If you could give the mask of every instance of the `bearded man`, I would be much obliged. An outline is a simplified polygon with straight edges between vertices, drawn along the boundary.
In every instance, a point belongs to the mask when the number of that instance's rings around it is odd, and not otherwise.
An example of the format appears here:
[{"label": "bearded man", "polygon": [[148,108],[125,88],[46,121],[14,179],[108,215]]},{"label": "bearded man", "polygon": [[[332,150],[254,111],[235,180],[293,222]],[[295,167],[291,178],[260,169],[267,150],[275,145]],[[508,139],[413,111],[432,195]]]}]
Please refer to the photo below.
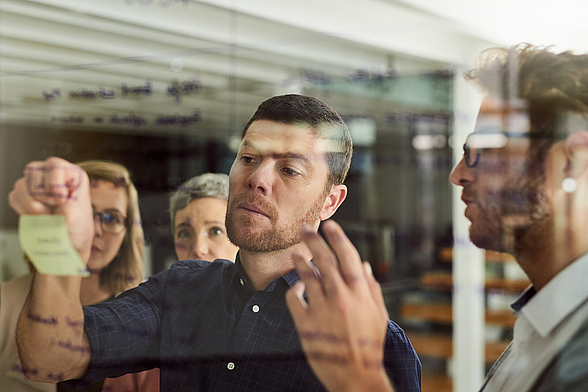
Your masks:
[{"label": "bearded man", "polygon": [[[230,173],[226,225],[229,238],[240,249],[235,263],[225,260],[210,262],[194,260],[180,262],[112,301],[82,309],[78,298],[80,278],[36,274],[18,325],[17,340],[23,367],[36,370],[26,373],[37,381],[75,380],[65,384],[82,388],[104,378],[161,367],[161,391],[320,391],[325,390],[308,365],[285,301],[285,292],[299,280],[293,261],[293,252],[309,262],[311,254],[299,232],[304,225],[316,233],[320,223],[332,216],[344,200],[348,189],[343,184],[350,165],[352,145],[347,127],[337,113],[317,99],[298,95],[286,95],[272,98],[262,103],[243,131],[242,141]],[[56,157],[42,162],[32,162],[27,167],[42,170],[52,195],[35,196],[27,192],[26,177],[17,181],[10,197],[11,206],[20,214],[62,214],[66,216],[71,241],[84,261],[88,257],[92,234],[92,217],[86,177],[81,186],[74,189],[68,176],[79,175],[74,166]],[[421,391],[420,362],[404,332],[392,321],[388,321],[383,367],[399,391]],[[34,321],[45,317],[56,321],[52,326]],[[328,356],[324,360],[338,362],[339,358]],[[71,328],[83,322],[84,328]]]},{"label": "bearded man", "polygon": [[[521,45],[511,49],[493,49],[482,53],[479,66],[465,75],[487,93],[481,107],[474,133],[469,136],[464,146],[464,156],[449,176],[452,183],[463,188],[462,199],[466,205],[465,216],[471,221],[470,239],[478,247],[513,255],[532,283],[512,305],[518,316],[514,326],[513,340],[486,377],[481,392],[583,392],[588,390],[588,69],[588,54],[578,55],[569,52],[557,53],[527,45]],[[346,346],[316,342],[302,337],[302,343],[312,368],[330,391],[338,391],[344,385],[364,385],[368,382],[375,386],[371,391],[392,391],[383,371],[365,365],[359,358],[381,358],[381,349],[359,345],[360,341],[382,341],[385,310],[380,289],[370,273],[361,271],[361,260],[340,229],[330,224],[330,248],[315,234],[306,232],[305,237],[321,274],[330,278],[321,280],[306,272],[310,268],[301,258],[295,259],[303,281],[288,293],[288,302],[298,330],[337,336],[350,344]],[[316,352],[339,356],[347,362],[345,366],[320,360]],[[308,304],[302,294],[304,286],[309,294]],[[334,256],[339,260],[340,270],[334,267]],[[351,282],[344,277],[350,274],[356,278]]]}]

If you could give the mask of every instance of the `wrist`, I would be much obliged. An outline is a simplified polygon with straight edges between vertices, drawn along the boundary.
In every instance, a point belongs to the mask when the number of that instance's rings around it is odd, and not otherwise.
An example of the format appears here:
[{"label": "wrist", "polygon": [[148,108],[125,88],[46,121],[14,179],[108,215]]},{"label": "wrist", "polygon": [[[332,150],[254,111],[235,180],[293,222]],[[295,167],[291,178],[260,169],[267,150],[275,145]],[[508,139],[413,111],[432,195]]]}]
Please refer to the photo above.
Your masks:
[{"label": "wrist", "polygon": [[379,372],[370,374],[363,377],[359,377],[355,379],[344,387],[343,390],[346,392],[394,392],[394,390],[385,369],[382,368]]}]

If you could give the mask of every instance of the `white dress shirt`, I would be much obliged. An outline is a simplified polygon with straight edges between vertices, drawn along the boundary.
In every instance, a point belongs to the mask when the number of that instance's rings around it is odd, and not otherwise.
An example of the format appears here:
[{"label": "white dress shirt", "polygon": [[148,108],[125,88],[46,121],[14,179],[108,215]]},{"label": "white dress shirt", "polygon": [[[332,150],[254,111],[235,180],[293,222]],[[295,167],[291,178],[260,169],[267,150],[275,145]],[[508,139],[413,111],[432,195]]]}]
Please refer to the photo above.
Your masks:
[{"label": "white dress shirt", "polygon": [[517,311],[518,317],[514,325],[513,340],[505,352],[490,372],[481,392],[524,392],[530,389],[544,370],[568,341],[588,318],[588,254],[585,254],[556,275],[537,293],[531,285],[511,306]]}]

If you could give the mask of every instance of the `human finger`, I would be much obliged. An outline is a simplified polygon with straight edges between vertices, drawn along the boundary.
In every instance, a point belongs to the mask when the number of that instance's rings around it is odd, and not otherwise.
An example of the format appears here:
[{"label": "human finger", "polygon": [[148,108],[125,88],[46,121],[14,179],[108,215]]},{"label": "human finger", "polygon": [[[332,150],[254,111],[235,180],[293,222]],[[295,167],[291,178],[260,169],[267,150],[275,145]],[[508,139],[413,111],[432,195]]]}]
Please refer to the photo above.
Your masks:
[{"label": "human finger", "polygon": [[326,243],[319,234],[307,228],[303,228],[301,233],[303,239],[313,254],[313,261],[320,273],[321,278],[325,294],[327,296],[336,291],[344,284],[342,277],[337,266],[337,260],[334,254]]},{"label": "human finger", "polygon": [[320,280],[315,271],[302,255],[293,252],[292,257],[301,280],[305,285],[308,299],[315,303],[324,299],[323,289]]},{"label": "human finger", "polygon": [[300,328],[304,322],[308,308],[308,304],[305,300],[303,296],[305,289],[305,285],[303,282],[299,281],[287,291],[286,296],[286,303],[289,310],[292,315],[294,321],[297,328]]},{"label": "human finger", "polygon": [[388,314],[383,296],[382,290],[380,284],[376,280],[373,273],[371,266],[369,262],[365,261],[363,265],[365,272],[367,282],[373,298],[375,301],[377,306],[380,310],[384,318],[388,318]]},{"label": "human finger", "polygon": [[28,164],[25,169],[25,175],[27,179],[28,192],[34,198],[43,203],[53,207],[65,204],[72,199],[73,191],[79,187],[82,169],[60,158],[50,157],[43,162],[35,161]]},{"label": "human finger", "polygon": [[341,227],[333,220],[324,222],[323,232],[331,248],[334,252],[338,261],[341,272],[346,283],[351,286],[359,284],[365,284],[364,273],[360,256],[357,250],[345,234]]},{"label": "human finger", "polygon": [[8,197],[9,204],[16,213],[20,215],[41,215],[50,214],[51,210],[50,207],[31,197],[27,190],[27,182],[26,178],[21,178],[15,182],[13,189],[9,194]]}]

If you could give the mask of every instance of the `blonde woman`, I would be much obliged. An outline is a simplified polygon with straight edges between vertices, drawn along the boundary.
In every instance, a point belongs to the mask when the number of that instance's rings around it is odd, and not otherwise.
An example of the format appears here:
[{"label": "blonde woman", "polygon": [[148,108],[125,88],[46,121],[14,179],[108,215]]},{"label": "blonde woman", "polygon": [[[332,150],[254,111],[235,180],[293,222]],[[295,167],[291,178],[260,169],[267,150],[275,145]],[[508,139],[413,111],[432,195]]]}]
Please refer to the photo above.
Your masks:
[{"label": "blonde woman", "polygon": [[[139,284],[143,278],[143,259],[144,241],[138,202],[138,196],[127,169],[116,163],[94,160],[77,164],[86,171],[90,180],[90,195],[94,214],[95,234],[90,258],[88,263],[89,277],[83,279],[80,291],[80,298],[83,306],[111,300],[122,292]],[[59,385],[32,382],[24,376],[35,369],[23,369],[20,364],[15,341],[15,333],[16,323],[34,275],[34,268],[30,263],[31,273],[1,284],[0,299],[0,380],[0,391],[20,392],[29,391],[54,391],[68,390]],[[159,391],[159,369],[154,369],[143,373],[128,374],[118,378],[103,380],[83,390],[94,391]]]}]

